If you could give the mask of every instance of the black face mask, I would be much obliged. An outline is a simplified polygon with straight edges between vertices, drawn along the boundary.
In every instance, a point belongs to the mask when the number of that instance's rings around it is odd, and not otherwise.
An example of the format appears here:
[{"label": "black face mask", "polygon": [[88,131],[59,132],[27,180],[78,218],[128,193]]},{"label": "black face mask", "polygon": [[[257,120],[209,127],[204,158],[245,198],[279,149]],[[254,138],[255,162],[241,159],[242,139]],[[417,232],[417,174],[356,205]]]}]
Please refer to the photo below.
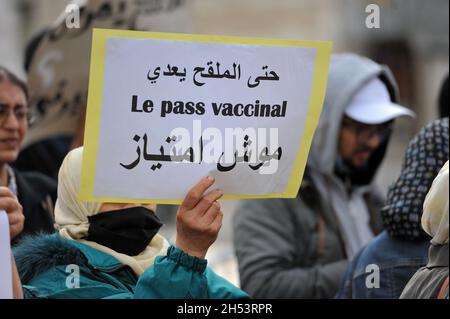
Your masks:
[{"label": "black face mask", "polygon": [[131,256],[135,256],[142,252],[148,245],[160,229],[162,224],[157,216],[152,211],[142,207],[133,207],[124,209],[111,211],[88,217],[90,225],[86,239],[97,243],[112,249],[117,252]]}]

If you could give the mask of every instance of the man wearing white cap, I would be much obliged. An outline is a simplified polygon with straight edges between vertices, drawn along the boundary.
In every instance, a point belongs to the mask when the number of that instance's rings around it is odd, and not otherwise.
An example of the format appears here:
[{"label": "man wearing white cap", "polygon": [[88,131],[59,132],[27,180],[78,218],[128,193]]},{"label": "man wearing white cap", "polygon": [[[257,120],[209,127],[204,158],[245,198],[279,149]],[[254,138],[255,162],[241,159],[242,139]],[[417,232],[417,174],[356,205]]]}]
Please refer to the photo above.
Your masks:
[{"label": "man wearing white cap", "polygon": [[358,91],[345,110],[341,133],[341,142],[339,146],[339,152],[341,157],[356,168],[364,167],[372,154],[379,146],[390,134],[392,121],[396,118],[402,116],[408,116],[413,117],[414,113],[408,109],[392,102],[386,85],[378,78],[373,78]]},{"label": "man wearing white cap", "polygon": [[297,199],[269,199],[246,201],[234,216],[234,244],[238,261],[242,288],[255,298],[331,298],[336,294],[341,277],[345,270],[349,259],[375,235],[381,231],[382,225],[379,211],[384,201],[375,191],[372,182],[386,151],[394,120],[401,116],[414,116],[413,112],[397,104],[398,98],[397,86],[389,69],[366,58],[351,54],[332,55],[325,101],[318,128],[315,135],[303,181]]}]

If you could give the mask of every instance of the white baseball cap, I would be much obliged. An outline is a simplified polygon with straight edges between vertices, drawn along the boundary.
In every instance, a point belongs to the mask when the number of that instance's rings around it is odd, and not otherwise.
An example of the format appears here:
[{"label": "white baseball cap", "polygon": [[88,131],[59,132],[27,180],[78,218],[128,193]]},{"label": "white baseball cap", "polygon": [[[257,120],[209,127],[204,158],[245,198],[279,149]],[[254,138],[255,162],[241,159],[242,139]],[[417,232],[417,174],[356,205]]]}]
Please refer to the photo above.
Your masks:
[{"label": "white baseball cap", "polygon": [[403,116],[415,117],[415,113],[412,111],[391,101],[389,93],[384,83],[378,78],[374,78],[367,83],[363,88],[359,90],[345,110],[345,114],[352,119],[359,122],[371,125],[380,124],[394,119]]}]

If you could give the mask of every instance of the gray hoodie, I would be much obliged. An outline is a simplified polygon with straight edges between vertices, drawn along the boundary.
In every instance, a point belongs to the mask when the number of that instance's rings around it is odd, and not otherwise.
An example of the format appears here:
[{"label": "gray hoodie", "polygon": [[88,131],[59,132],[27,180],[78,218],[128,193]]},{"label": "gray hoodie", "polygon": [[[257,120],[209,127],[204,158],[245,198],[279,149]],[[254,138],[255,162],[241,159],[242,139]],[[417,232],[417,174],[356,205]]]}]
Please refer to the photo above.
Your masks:
[{"label": "gray hoodie", "polygon": [[329,298],[334,296],[338,289],[340,278],[346,267],[346,258],[352,256],[382,228],[378,210],[383,201],[375,196],[370,185],[385,153],[387,142],[373,154],[366,169],[354,175],[339,171],[339,177],[335,166],[339,159],[337,151],[341,120],[345,109],[357,91],[373,78],[378,77],[385,83],[391,95],[392,101],[397,101],[398,96],[395,81],[388,69],[368,59],[350,54],[332,56],[325,101],[319,124],[309,156],[307,168],[297,199],[277,199],[247,200],[236,212],[234,222],[234,244],[238,261],[242,288],[256,298]]},{"label": "gray hoodie", "polygon": [[[387,141],[373,154],[365,169],[354,174],[342,172],[337,174],[336,164],[339,160],[337,149],[341,122],[345,109],[353,97],[364,85],[375,77],[379,77],[385,84],[391,96],[392,102],[398,102],[398,90],[394,79],[389,69],[366,58],[351,54],[341,54],[332,56],[330,65],[329,76],[325,101],[318,128],[315,135],[308,162],[311,171],[311,175],[315,185],[322,196],[330,201],[337,217],[346,249],[347,258],[351,258],[374,236],[370,229],[369,212],[364,197],[383,158],[387,147]],[[348,185],[352,186],[350,191]]]}]

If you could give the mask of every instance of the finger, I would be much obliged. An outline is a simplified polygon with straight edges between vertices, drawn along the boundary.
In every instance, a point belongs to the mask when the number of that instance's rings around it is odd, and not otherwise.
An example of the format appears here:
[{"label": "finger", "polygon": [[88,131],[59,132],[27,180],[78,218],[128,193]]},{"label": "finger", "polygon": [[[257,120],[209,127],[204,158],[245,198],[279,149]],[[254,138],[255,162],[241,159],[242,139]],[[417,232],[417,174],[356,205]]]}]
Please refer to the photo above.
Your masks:
[{"label": "finger", "polygon": [[190,189],[190,190],[183,201],[180,207],[189,210],[194,208],[201,199],[204,193],[214,182],[214,178],[210,176],[207,176],[199,181],[194,187]]},{"label": "finger", "polygon": [[14,237],[21,233],[23,229],[23,225],[21,224],[17,224],[15,225],[11,225],[10,228],[10,236],[13,237]]},{"label": "finger", "polygon": [[11,225],[13,225],[19,223],[19,224],[23,222],[24,218],[23,214],[15,213],[13,214],[7,214],[10,226]]},{"label": "finger", "polygon": [[211,205],[211,206],[205,213],[202,218],[202,223],[204,223],[206,225],[210,225],[213,223],[217,216],[220,212],[221,207],[219,203],[217,202],[216,202]]},{"label": "finger", "polygon": [[220,210],[215,219],[210,226],[213,232],[214,232],[218,235],[219,232],[222,226],[223,218],[223,212],[221,211]]},{"label": "finger", "polygon": [[7,214],[7,215],[9,222],[10,225],[14,224],[20,221],[21,217],[20,216],[22,215],[18,214]]},{"label": "finger", "polygon": [[14,198],[16,197],[11,191],[8,187],[0,186],[0,197],[10,197]]},{"label": "finger", "polygon": [[206,194],[198,203],[195,208],[195,211],[201,216],[203,216],[214,203],[219,203],[215,202],[223,196],[223,192],[218,189],[216,189]]},{"label": "finger", "polygon": [[0,197],[0,209],[1,209],[5,210],[8,214],[18,209],[21,209],[21,207],[17,200],[15,198],[7,197]]}]

